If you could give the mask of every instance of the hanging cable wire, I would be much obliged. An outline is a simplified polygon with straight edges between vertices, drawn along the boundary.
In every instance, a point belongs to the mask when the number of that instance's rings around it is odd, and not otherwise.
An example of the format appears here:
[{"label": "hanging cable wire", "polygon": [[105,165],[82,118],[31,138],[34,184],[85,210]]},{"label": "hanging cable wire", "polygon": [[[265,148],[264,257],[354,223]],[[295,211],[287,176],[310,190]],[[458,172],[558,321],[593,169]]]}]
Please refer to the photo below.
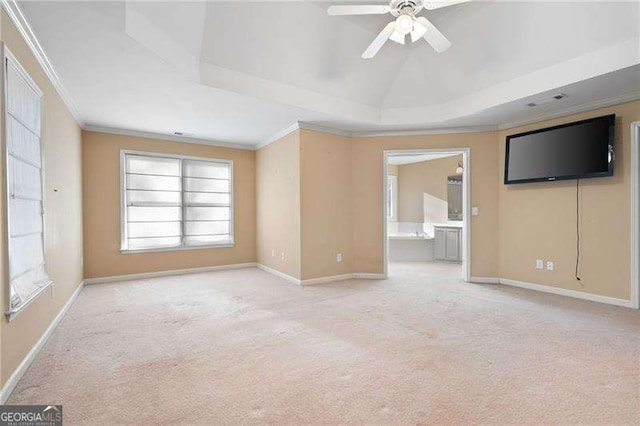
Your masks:
[{"label": "hanging cable wire", "polygon": [[577,179],[576,182],[576,253],[575,276],[576,280],[580,281],[581,280],[579,272],[580,262],[580,189],[579,185],[580,183],[580,179]]}]

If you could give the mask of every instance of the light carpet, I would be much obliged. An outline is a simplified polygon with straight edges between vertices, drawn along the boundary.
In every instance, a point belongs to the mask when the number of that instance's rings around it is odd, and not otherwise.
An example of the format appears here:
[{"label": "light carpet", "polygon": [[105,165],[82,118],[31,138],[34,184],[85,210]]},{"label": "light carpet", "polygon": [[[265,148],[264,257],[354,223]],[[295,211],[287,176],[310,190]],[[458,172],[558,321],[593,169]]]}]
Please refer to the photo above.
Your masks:
[{"label": "light carpet", "polygon": [[353,280],[303,288],[254,268],[87,286],[10,397],[9,404],[63,404],[66,424],[160,423],[164,424],[313,423],[640,423],[640,315],[639,311],[499,285],[463,283],[454,265],[393,264],[389,280]]}]

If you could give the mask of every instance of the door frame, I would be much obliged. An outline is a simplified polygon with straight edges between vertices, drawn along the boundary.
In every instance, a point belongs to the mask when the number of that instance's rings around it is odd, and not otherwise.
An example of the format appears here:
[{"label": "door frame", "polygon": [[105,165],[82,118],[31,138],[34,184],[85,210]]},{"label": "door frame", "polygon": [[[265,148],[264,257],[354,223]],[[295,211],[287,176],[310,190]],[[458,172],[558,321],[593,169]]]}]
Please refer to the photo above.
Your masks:
[{"label": "door frame", "polygon": [[640,161],[640,121],[631,122],[631,158],[630,162],[631,168],[631,264],[631,286],[630,290],[631,304],[631,308],[640,309],[640,173],[639,169]]},{"label": "door frame", "polygon": [[471,282],[471,222],[470,218],[471,214],[471,149],[468,147],[464,148],[432,148],[401,150],[384,150],[382,161],[382,230],[383,250],[382,254],[383,260],[383,276],[388,279],[388,247],[387,204],[387,184],[388,162],[389,157],[393,155],[416,155],[432,153],[441,153],[462,154],[463,174],[463,216],[462,239],[462,279],[467,282]]}]

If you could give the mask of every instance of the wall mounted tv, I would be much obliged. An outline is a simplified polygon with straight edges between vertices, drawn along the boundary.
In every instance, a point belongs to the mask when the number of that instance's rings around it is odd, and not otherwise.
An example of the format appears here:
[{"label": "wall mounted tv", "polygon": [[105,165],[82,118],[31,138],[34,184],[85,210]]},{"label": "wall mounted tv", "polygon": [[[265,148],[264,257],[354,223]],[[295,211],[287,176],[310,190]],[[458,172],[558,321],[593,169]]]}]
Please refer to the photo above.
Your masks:
[{"label": "wall mounted tv", "polygon": [[614,141],[615,115],[609,115],[509,136],[506,140],[506,150],[504,184],[508,184],[612,176],[614,165]]}]

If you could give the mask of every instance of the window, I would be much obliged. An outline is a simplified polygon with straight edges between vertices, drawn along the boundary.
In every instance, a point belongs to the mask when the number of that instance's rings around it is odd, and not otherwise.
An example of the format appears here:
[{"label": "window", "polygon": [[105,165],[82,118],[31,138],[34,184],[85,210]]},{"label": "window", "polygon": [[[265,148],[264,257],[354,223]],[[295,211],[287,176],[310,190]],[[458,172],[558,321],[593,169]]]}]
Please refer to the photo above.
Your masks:
[{"label": "window", "polygon": [[229,246],[234,244],[232,181],[233,171],[233,161],[179,156],[173,156],[140,152],[121,151],[122,182],[122,214],[121,251],[170,250],[178,249]]},{"label": "window", "polygon": [[387,217],[389,221],[397,221],[397,195],[398,189],[397,180],[397,176],[393,175],[387,175]]},{"label": "window", "polygon": [[7,244],[9,265],[8,272],[9,284],[7,294],[7,314],[10,318],[52,283],[47,274],[44,255],[44,242],[43,163],[41,133],[41,121],[42,93],[26,72],[5,47],[4,54],[4,79],[5,95],[3,108],[5,112],[5,156],[6,208]]}]

